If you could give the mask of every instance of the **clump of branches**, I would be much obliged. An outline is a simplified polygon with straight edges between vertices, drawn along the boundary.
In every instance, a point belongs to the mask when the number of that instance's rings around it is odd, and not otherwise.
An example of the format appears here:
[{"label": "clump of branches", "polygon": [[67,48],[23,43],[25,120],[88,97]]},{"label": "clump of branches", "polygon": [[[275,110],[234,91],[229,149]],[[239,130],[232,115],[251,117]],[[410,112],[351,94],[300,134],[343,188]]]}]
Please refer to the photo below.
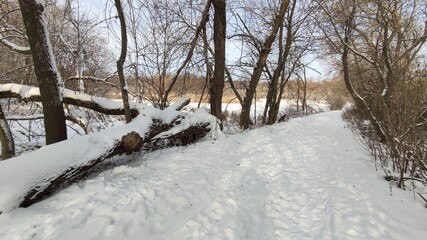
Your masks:
[{"label": "clump of branches", "polygon": [[400,188],[405,189],[405,180],[410,179],[415,179],[423,182],[427,181],[427,81],[425,58],[423,52],[427,36],[427,27],[425,7],[425,3],[411,1],[381,0],[358,1],[350,0],[322,1],[318,0],[321,16],[317,19],[322,31],[329,50],[340,57],[345,84],[355,103],[355,108],[348,114],[352,114],[352,121],[362,135],[372,154],[381,167],[389,169],[391,173],[397,173],[396,180]]},{"label": "clump of branches", "polygon": [[[426,77],[416,76],[409,81],[403,82],[392,94],[393,101],[390,103],[392,111],[388,112],[378,106],[373,112],[380,117],[382,126],[386,127],[386,131],[387,141],[382,142],[369,118],[363,108],[357,104],[345,111],[343,116],[362,137],[361,138],[373,157],[375,161],[376,168],[384,170],[386,180],[393,180],[397,182],[398,186],[404,189],[406,180],[414,180],[423,183],[427,183],[427,117],[426,100],[427,92]],[[374,98],[369,101],[379,101]]]}]

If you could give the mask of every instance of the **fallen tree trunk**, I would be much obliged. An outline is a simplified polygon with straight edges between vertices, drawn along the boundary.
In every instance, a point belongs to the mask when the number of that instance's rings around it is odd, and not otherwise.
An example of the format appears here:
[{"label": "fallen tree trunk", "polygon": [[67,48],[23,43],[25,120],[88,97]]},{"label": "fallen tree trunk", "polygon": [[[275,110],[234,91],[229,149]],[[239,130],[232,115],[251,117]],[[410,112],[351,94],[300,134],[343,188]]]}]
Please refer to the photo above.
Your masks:
[{"label": "fallen tree trunk", "polygon": [[63,188],[91,173],[95,166],[107,161],[112,156],[144,150],[148,151],[160,148],[178,145],[188,145],[219,129],[217,119],[211,115],[204,109],[198,109],[193,115],[177,111],[189,102],[189,98],[184,98],[164,110],[160,110],[148,106],[135,104],[134,108],[139,114],[133,121],[128,124],[107,129],[101,132],[77,137],[69,140],[46,146],[36,151],[0,163],[0,213],[13,210],[18,207],[27,207],[53,194],[59,189]]},{"label": "fallen tree trunk", "polygon": [[[94,96],[64,88],[61,91],[63,98],[63,103],[72,105],[79,106],[89,109],[102,113],[110,115],[124,115],[124,109],[123,104],[121,100],[115,100]],[[0,98],[16,98],[26,102],[30,101],[41,102],[41,97],[39,88],[31,86],[16,84],[0,84]],[[142,106],[134,102],[131,106],[131,115],[134,119],[138,113],[137,108]]]}]

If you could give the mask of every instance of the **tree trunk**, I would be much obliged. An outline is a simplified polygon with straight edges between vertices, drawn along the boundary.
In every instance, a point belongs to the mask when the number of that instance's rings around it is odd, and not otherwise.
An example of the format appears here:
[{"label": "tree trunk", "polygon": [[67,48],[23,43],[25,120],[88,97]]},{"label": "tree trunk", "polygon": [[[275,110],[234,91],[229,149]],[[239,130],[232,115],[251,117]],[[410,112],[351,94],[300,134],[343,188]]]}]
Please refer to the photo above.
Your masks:
[{"label": "tree trunk", "polygon": [[269,53],[270,53],[271,47],[276,38],[277,33],[282,22],[286,11],[289,5],[289,0],[282,0],[279,11],[275,18],[272,29],[270,33],[266,39],[260,52],[260,55],[253,72],[249,85],[249,87],[246,92],[243,102],[242,106],[242,110],[240,118],[240,126],[245,129],[249,128],[251,122],[250,119],[250,111],[253,99],[255,94],[256,88],[258,84]]},{"label": "tree trunk", "polygon": [[307,115],[307,77],[305,68],[304,66],[303,73],[304,78],[303,81],[303,93],[302,106],[302,110],[304,115]]},{"label": "tree trunk", "polygon": [[25,27],[33,58],[35,72],[40,90],[41,98],[43,109],[46,134],[46,144],[52,144],[67,139],[65,117],[60,90],[62,86],[62,81],[58,72],[51,45],[47,28],[44,3],[40,3],[40,1],[28,0],[19,0],[19,3]]},{"label": "tree trunk", "polygon": [[13,137],[6,119],[3,111],[0,103],[0,139],[2,150],[2,160],[5,160],[14,156],[15,154],[15,150]]},{"label": "tree trunk", "polygon": [[[184,146],[193,143],[218,129],[217,120],[202,108],[191,115],[177,111],[189,103],[189,98],[183,98],[163,111],[140,104],[137,108],[140,114],[131,123],[107,129],[102,132],[82,136],[77,139],[61,142],[54,146],[48,146],[39,150],[20,156],[13,160],[0,162],[0,182],[12,179],[14,175],[29,172],[31,174],[23,175],[21,179],[16,180],[18,185],[23,186],[15,191],[7,191],[8,185],[0,185],[0,192],[4,193],[6,197],[0,199],[0,214],[18,207],[27,207],[53,194],[59,189],[63,188],[78,180],[80,180],[86,176],[105,170],[102,166],[111,157],[116,155],[142,151],[149,151],[172,146]],[[64,153],[63,162],[56,164],[52,164],[58,152]],[[77,145],[81,147],[76,152],[72,147]]]},{"label": "tree trunk", "polygon": [[209,44],[207,38],[206,27],[205,25],[202,32],[203,46],[203,55],[206,66],[206,70],[205,81],[201,94],[200,99],[199,97],[198,107],[196,108],[200,108],[200,106],[203,100],[205,91],[208,87],[208,82],[209,84],[211,77],[212,79],[212,68],[211,63],[209,60],[209,55],[208,57],[209,51]]},{"label": "tree trunk", "polygon": [[[294,42],[294,37],[295,33],[293,21],[297,1],[293,1],[288,18],[287,23],[285,24],[281,23],[280,30],[279,40],[280,48],[280,54],[277,68],[274,72],[272,80],[272,85],[274,81],[274,87],[271,92],[270,106],[269,107],[267,124],[274,124],[277,120],[278,115],[283,92],[284,83],[286,83],[290,77],[290,74],[287,74],[287,79],[284,78],[285,74],[284,71],[285,65],[287,61],[290,54],[291,47]],[[285,28],[286,25],[286,37],[285,44],[283,47],[283,32]],[[279,84],[280,76],[282,78]]]},{"label": "tree trunk", "polygon": [[226,26],[226,4],[225,0],[213,0],[214,12],[214,34],[215,56],[215,63],[214,76],[210,84],[210,108],[211,114],[221,120],[222,118],[222,100],[224,84],[225,62],[225,48]]},{"label": "tree trunk", "polygon": [[348,58],[349,52],[349,46],[351,34],[351,25],[353,24],[354,12],[354,6],[353,8],[353,12],[346,21],[344,37],[342,41],[343,45],[343,51],[341,57],[343,68],[344,81],[347,89],[352,97],[367,114],[369,119],[373,126],[377,134],[380,139],[380,142],[385,143],[387,142],[387,138],[383,130],[381,125],[373,113],[371,109],[364,99],[356,92],[350,79],[349,66]]},{"label": "tree trunk", "polygon": [[299,112],[299,108],[300,96],[300,85],[301,79],[297,78],[296,81],[297,79],[297,91],[296,96],[297,94],[296,99],[296,109],[297,113]]},{"label": "tree trunk", "polygon": [[[274,71],[272,78],[270,79],[270,83],[266,99],[266,102],[263,117],[263,124],[265,124],[267,120],[267,114],[269,111],[273,106],[271,105],[274,105],[277,93],[278,83],[279,77],[284,67],[283,48],[283,30],[284,32],[283,20],[282,22],[279,29],[279,39],[278,37],[279,45],[279,49],[278,60],[276,68]],[[272,124],[275,122],[271,123],[270,122],[271,116],[268,116],[268,124]]]},{"label": "tree trunk", "polygon": [[115,0],[115,5],[118,13],[118,17],[120,21],[121,33],[121,53],[119,58],[117,62],[117,69],[120,82],[121,86],[121,90],[124,108],[125,117],[126,123],[128,123],[132,120],[131,115],[129,103],[128,92],[128,88],[126,80],[124,76],[123,67],[123,66],[125,62],[127,51],[127,39],[126,26],[125,19],[122,6],[120,0]]}]

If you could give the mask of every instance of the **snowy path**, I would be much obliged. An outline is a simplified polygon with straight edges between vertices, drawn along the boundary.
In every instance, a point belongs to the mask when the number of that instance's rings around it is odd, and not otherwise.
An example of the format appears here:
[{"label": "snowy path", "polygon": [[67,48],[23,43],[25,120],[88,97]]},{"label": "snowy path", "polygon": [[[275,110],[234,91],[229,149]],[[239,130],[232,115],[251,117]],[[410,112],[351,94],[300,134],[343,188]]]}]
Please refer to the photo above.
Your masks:
[{"label": "snowy path", "polygon": [[92,179],[76,184],[45,201],[26,209],[19,209],[0,216],[0,239],[209,239],[427,239],[427,211],[418,200],[414,201],[411,194],[395,189],[391,197],[387,183],[376,174],[363,149],[355,140],[340,118],[340,112],[331,112],[312,116],[226,138],[214,143],[206,142],[185,148],[176,148],[152,153],[132,166],[122,166],[106,172]]}]

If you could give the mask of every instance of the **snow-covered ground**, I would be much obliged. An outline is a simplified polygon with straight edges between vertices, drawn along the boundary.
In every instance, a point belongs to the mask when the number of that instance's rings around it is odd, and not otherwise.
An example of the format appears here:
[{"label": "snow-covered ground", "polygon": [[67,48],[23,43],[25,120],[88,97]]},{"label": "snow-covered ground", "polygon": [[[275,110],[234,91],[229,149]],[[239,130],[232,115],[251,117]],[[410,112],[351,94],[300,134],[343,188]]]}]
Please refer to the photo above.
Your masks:
[{"label": "snow-covered ground", "polygon": [[[307,104],[309,108],[316,112],[322,112],[330,110],[330,105],[324,101],[317,101],[307,100]],[[265,107],[266,99],[262,98],[257,100],[251,107],[251,113],[252,117],[255,113],[258,115],[262,115],[264,111]],[[222,103],[222,111],[225,111],[239,113],[241,112],[241,105],[238,103]],[[292,107],[296,108],[296,100],[282,99],[280,104],[280,108],[279,113],[285,112]],[[197,109],[198,103],[196,102],[192,102],[187,107],[190,108]],[[200,105],[209,108],[209,103],[203,103]],[[298,104],[301,105],[301,102]]]},{"label": "snow-covered ground", "polygon": [[366,152],[356,141],[351,132],[342,121],[339,112],[327,112],[223,138],[215,142],[208,141],[184,148],[172,148],[137,157],[130,165],[117,167],[88,180],[75,184],[46,200],[25,209],[19,209],[0,215],[0,239],[170,239],[412,239],[427,239],[427,211],[419,199],[414,200],[411,192],[404,192],[394,188],[391,196],[389,186],[374,170]]}]

